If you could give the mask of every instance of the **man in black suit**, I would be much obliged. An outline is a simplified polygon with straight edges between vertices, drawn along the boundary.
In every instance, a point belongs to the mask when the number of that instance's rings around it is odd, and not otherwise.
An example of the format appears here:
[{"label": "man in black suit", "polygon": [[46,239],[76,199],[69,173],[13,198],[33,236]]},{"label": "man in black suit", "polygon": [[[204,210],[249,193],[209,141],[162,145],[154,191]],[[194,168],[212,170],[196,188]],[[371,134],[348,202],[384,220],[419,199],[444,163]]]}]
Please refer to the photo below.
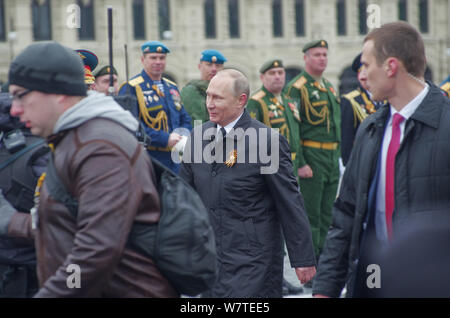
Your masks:
[{"label": "man in black suit", "polygon": [[204,296],[213,297],[282,297],[283,261],[282,230],[285,238],[291,264],[295,269],[297,276],[302,284],[308,281],[315,275],[315,258],[310,227],[304,208],[303,199],[292,171],[292,164],[287,140],[274,130],[251,118],[245,108],[249,94],[249,86],[247,78],[239,71],[228,69],[219,72],[211,81],[207,90],[207,104],[210,120],[201,126],[195,127],[185,149],[180,175],[196,189],[210,213],[211,221],[215,232],[218,257],[218,278],[213,288]]}]

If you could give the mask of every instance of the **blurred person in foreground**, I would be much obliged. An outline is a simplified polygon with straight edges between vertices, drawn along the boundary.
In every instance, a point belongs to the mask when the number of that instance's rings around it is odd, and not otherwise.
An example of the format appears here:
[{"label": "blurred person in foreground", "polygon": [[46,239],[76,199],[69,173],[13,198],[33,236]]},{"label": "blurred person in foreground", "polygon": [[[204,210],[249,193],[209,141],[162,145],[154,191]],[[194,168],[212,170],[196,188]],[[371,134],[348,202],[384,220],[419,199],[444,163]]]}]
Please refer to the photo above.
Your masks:
[{"label": "blurred person in foreground", "polygon": [[61,182],[78,203],[77,211],[75,215],[66,205],[52,198],[48,176],[39,179],[35,197],[36,205],[30,214],[20,213],[0,195],[0,235],[35,238],[39,287],[36,297],[178,297],[177,293],[156,267],[154,261],[135,250],[126,243],[133,223],[152,224],[158,222],[160,215],[160,204],[153,167],[147,153],[135,138],[134,133],[138,128],[138,122],[130,113],[125,111],[110,97],[94,91],[87,92],[82,61],[74,51],[55,42],[40,42],[29,46],[14,59],[9,70],[10,93],[13,97],[11,115],[18,117],[33,134],[45,138],[52,150],[50,161]]}]

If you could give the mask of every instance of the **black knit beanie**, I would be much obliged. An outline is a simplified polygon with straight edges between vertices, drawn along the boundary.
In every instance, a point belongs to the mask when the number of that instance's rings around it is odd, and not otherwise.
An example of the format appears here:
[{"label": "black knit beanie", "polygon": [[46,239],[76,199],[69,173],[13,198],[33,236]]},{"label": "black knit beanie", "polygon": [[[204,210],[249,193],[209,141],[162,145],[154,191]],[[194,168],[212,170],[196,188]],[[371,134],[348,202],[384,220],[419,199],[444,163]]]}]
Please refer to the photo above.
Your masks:
[{"label": "black knit beanie", "polygon": [[9,72],[9,83],[50,94],[59,94],[75,96],[86,96],[87,90],[84,80],[84,68],[82,60],[75,51],[51,40],[30,45],[15,58],[11,64]]}]

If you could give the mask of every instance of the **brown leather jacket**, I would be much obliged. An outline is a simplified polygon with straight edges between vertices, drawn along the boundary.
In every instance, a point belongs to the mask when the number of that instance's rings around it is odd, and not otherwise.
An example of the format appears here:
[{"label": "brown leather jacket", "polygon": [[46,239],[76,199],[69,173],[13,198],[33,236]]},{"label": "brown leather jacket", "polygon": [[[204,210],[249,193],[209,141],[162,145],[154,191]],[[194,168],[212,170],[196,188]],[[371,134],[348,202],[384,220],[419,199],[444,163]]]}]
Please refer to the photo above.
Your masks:
[{"label": "brown leather jacket", "polygon": [[[154,223],[158,221],[160,216],[160,204],[151,163],[144,149],[124,127],[110,120],[94,118],[65,134],[51,137],[55,144],[54,159],[56,170],[68,190],[79,202],[78,216],[76,220],[64,205],[53,200],[49,195],[44,185],[41,193],[38,213],[39,217],[35,238],[38,263],[37,268],[41,288],[36,297],[179,297],[177,293],[159,271],[152,260],[126,247],[127,237],[133,222]],[[32,236],[31,217],[22,213],[16,213],[12,219],[8,231],[13,236]],[[67,282],[73,281],[73,271],[68,267],[71,263],[80,267],[80,288],[69,288]]]}]

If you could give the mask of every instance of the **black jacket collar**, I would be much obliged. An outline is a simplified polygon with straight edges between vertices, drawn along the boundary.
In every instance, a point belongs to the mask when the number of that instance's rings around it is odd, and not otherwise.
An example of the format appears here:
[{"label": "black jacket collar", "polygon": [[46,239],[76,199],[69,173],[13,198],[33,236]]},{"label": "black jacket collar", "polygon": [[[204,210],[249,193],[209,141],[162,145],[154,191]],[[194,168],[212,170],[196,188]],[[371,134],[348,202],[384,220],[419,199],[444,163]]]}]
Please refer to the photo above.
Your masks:
[{"label": "black jacket collar", "polygon": [[[449,101],[446,101],[446,97],[442,95],[439,89],[432,83],[427,81],[429,86],[429,90],[427,94],[421,103],[416,110],[412,115],[410,119],[417,121],[434,128],[438,128],[442,110],[442,105],[445,103],[450,103]],[[371,116],[366,119],[368,121],[366,129],[370,129],[373,128],[373,125],[380,124],[384,125],[390,113],[390,107],[388,103],[379,109]]]}]

